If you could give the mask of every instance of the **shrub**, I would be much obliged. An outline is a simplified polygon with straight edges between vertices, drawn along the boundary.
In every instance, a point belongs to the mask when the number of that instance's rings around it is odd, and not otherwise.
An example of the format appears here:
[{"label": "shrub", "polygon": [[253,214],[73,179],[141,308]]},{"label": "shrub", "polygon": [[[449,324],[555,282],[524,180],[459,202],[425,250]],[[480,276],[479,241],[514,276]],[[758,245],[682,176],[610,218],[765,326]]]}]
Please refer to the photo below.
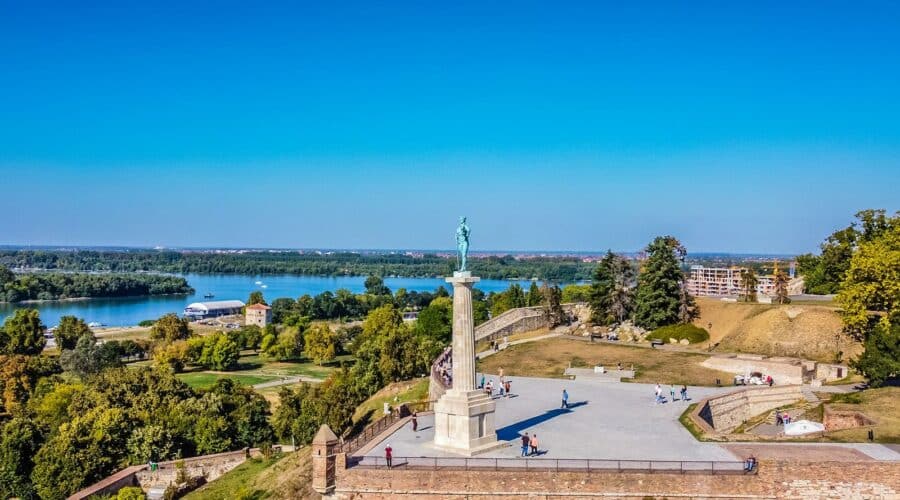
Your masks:
[{"label": "shrub", "polygon": [[651,339],[658,339],[664,342],[669,342],[669,338],[673,338],[679,341],[683,339],[687,339],[692,344],[703,342],[709,340],[709,335],[708,331],[692,324],[678,324],[661,327],[656,329],[647,336]]}]

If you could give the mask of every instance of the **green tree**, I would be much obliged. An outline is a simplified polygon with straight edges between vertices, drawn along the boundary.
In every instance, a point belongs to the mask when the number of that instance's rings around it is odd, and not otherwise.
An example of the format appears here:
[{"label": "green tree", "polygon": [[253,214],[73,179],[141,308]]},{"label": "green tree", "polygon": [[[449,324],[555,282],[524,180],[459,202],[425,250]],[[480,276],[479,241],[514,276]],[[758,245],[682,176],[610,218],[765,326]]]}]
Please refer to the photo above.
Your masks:
[{"label": "green tree", "polygon": [[54,335],[57,345],[60,350],[70,349],[74,349],[79,339],[85,335],[93,335],[93,333],[86,323],[81,319],[74,316],[62,316],[60,320],[59,324],[54,331]]},{"label": "green tree", "polygon": [[680,267],[680,260],[686,253],[684,247],[672,236],[662,236],[657,238],[646,248],[647,256],[638,278],[635,299],[634,319],[636,324],[650,330],[679,322],[684,278],[684,274]]},{"label": "green tree", "polygon": [[544,296],[541,290],[536,281],[532,281],[528,292],[526,296],[526,306],[531,307],[539,306],[543,304]]},{"label": "green tree", "polygon": [[364,285],[366,290],[366,293],[377,296],[384,295],[390,295],[391,293],[390,289],[386,287],[383,280],[380,276],[371,275],[366,278]]},{"label": "green tree", "polygon": [[865,350],[859,357],[851,362],[852,366],[866,377],[870,385],[874,387],[879,387],[887,381],[900,376],[900,324],[896,323],[891,324],[886,318],[882,318],[874,329],[868,334],[864,344]]},{"label": "green tree", "polygon": [[109,343],[98,344],[92,333],[86,333],[79,339],[74,349],[63,351],[60,356],[60,365],[65,371],[73,373],[82,378],[96,374],[109,367],[121,366],[120,354],[116,349],[115,344]]},{"label": "green tree", "polygon": [[562,302],[565,303],[589,302],[591,295],[591,286],[586,284],[582,285],[571,284],[569,285],[565,285],[562,289]]},{"label": "green tree", "polygon": [[0,265],[0,291],[2,291],[4,285],[8,283],[12,283],[15,279],[15,274],[6,267],[7,266]]},{"label": "green tree", "polygon": [[40,319],[38,311],[34,309],[17,309],[13,316],[7,318],[4,323],[2,339],[5,345],[0,346],[0,352],[11,354],[36,355],[41,353],[47,342],[43,335],[45,328]]},{"label": "green tree", "polygon": [[180,373],[190,358],[188,354],[189,349],[187,341],[182,340],[178,340],[167,344],[163,344],[156,347],[153,352],[153,360],[156,367],[166,370],[172,373]]},{"label": "green tree", "polygon": [[437,297],[429,305],[419,312],[414,328],[417,334],[423,338],[430,338],[443,345],[447,344],[450,340],[452,335],[452,300],[448,297]]},{"label": "green tree", "polygon": [[15,418],[4,424],[0,433],[0,498],[35,498],[35,493],[29,477],[33,468],[33,457],[37,452],[43,440],[40,430],[30,418]]},{"label": "green tree", "polygon": [[785,272],[779,270],[774,277],[774,283],[775,301],[780,304],[787,304],[791,302],[791,300],[788,294],[788,286],[789,278]]},{"label": "green tree", "polygon": [[870,331],[880,315],[891,324],[900,323],[900,213],[886,222],[891,227],[874,236],[869,235],[863,238],[853,254],[836,300],[842,305],[842,316],[846,330],[857,338],[864,338],[866,332]]},{"label": "green tree", "polygon": [[565,312],[561,304],[561,298],[562,294],[561,289],[557,286],[544,283],[541,290],[541,294],[543,298],[542,304],[544,309],[544,315],[550,327],[553,328],[565,322],[566,318]]},{"label": "green tree", "polygon": [[741,285],[742,297],[745,302],[757,302],[757,293],[758,279],[755,272],[752,268],[741,269]]},{"label": "green tree", "polygon": [[256,291],[250,292],[246,305],[263,304],[268,305],[265,300],[262,291]]},{"label": "green tree", "polygon": [[179,318],[175,313],[169,313],[159,318],[152,326],[150,332],[151,339],[158,340],[162,340],[165,342],[172,342],[178,340],[184,340],[190,337],[191,333],[188,320],[183,318]]},{"label": "green tree", "polygon": [[325,322],[314,322],[304,333],[305,344],[304,353],[306,357],[314,361],[316,364],[321,365],[335,358],[338,337],[329,327]]},{"label": "green tree", "polygon": [[632,283],[634,279],[634,271],[630,263],[625,258],[615,255],[609,249],[606,254],[596,267],[589,295],[592,312],[592,323],[600,325],[609,325],[613,323],[620,323],[628,317],[633,307]]}]

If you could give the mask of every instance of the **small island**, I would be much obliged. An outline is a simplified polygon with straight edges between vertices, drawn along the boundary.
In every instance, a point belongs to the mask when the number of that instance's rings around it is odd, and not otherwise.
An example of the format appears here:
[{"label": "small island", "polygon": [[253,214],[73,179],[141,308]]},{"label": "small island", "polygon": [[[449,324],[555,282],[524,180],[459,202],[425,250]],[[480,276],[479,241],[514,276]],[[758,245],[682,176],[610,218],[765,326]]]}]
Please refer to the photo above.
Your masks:
[{"label": "small island", "polygon": [[0,266],[0,303],[6,302],[11,303],[30,301],[61,300],[80,298],[104,298],[180,294],[189,294],[195,291],[183,277],[158,274],[129,273],[42,272],[14,273],[4,266]]}]

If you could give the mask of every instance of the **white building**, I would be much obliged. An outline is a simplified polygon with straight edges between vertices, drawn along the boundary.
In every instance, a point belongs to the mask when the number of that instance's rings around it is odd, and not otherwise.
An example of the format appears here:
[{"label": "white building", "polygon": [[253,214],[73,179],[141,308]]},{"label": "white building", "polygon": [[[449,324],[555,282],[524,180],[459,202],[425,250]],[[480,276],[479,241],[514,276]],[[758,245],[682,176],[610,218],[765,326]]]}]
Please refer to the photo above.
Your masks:
[{"label": "white building", "polygon": [[[690,276],[687,282],[688,292],[695,296],[739,296],[743,294],[743,288],[741,282],[741,272],[746,269],[739,267],[717,268],[711,268],[698,265],[690,267]],[[758,296],[775,296],[775,281],[773,275],[757,275],[757,284],[756,289]],[[796,295],[802,293],[803,280],[799,276],[788,280],[787,289],[788,295]]]},{"label": "white building", "polygon": [[225,301],[197,302],[190,304],[184,309],[184,315],[191,319],[202,319],[206,318],[240,314],[242,309],[245,305],[241,300],[226,300]]}]

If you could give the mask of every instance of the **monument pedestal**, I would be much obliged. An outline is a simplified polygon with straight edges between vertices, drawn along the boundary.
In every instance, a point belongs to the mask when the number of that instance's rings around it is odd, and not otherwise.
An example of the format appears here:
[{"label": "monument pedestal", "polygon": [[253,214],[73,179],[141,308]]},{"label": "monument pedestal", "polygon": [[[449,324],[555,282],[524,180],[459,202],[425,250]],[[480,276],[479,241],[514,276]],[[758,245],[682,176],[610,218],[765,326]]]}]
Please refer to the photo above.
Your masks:
[{"label": "monument pedestal", "polygon": [[494,418],[495,405],[490,396],[475,388],[474,322],[472,308],[472,286],[481,279],[471,276],[471,272],[455,272],[453,276],[445,280],[453,285],[452,387],[435,404],[435,430],[434,447],[462,455],[470,456],[506,445],[497,441]]}]

